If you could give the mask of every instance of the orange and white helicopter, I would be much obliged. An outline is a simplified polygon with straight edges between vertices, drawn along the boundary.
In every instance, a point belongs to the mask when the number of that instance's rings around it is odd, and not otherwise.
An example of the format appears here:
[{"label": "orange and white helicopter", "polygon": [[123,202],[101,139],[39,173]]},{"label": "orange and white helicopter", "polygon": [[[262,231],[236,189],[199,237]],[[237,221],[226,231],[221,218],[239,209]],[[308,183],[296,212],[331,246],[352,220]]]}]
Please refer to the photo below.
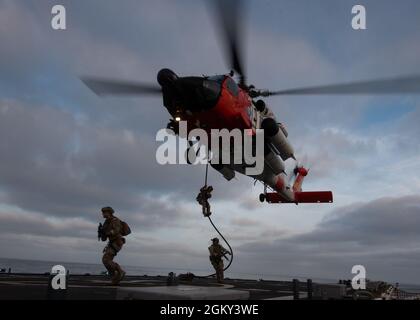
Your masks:
[{"label": "orange and white helicopter", "polygon": [[[213,76],[189,76],[181,77],[169,69],[161,69],[157,76],[157,84],[149,84],[88,77],[82,77],[83,82],[98,95],[162,95],[164,105],[172,118],[167,126],[176,132],[179,120],[187,121],[189,130],[200,128],[211,134],[211,129],[241,129],[264,129],[264,168],[262,174],[251,177],[262,182],[265,186],[264,193],[260,195],[260,201],[266,201],[270,203],[331,203],[334,199],[331,191],[302,192],[302,183],[308,172],[307,168],[297,166],[291,174],[295,177],[292,187],[286,181],[290,179],[284,171],[284,161],[290,158],[295,158],[293,149],[287,139],[288,133],[282,124],[278,123],[272,111],[268,108],[263,100],[256,101],[255,98],[282,95],[354,94],[420,93],[420,76],[412,76],[387,79],[274,91],[257,90],[253,85],[248,85],[245,70],[241,59],[239,22],[241,21],[242,0],[215,0],[217,14],[228,53],[231,70],[229,74]],[[221,173],[227,180],[231,180],[237,172],[245,175],[244,166],[232,164],[211,164],[213,168]],[[236,73],[238,81],[233,80]],[[273,191],[267,193],[267,187]]]}]

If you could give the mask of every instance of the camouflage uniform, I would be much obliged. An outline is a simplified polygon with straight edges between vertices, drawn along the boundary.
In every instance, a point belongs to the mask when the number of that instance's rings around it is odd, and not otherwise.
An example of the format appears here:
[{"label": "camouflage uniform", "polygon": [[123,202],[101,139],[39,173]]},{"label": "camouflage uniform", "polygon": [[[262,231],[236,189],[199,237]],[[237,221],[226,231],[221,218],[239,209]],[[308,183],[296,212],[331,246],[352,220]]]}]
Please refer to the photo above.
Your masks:
[{"label": "camouflage uniform", "polygon": [[114,262],[113,260],[117,254],[122,248],[125,243],[125,239],[121,236],[121,221],[117,217],[113,216],[107,219],[106,219],[102,229],[104,237],[103,240],[109,239],[108,245],[104,248],[103,253],[102,261],[108,272],[112,276],[116,277],[125,274],[118,263]]},{"label": "camouflage uniform", "polygon": [[211,197],[211,192],[213,191],[213,187],[211,186],[205,186],[201,188],[199,193],[196,198],[196,199],[198,202],[202,207],[202,212],[205,217],[207,217],[211,215],[210,206],[208,199],[212,198]]},{"label": "camouflage uniform", "polygon": [[221,284],[224,278],[224,265],[222,257],[226,254],[230,254],[231,253],[227,250],[217,242],[217,243],[213,242],[213,243],[208,249],[210,253],[210,261],[216,272],[216,277],[218,282]]}]

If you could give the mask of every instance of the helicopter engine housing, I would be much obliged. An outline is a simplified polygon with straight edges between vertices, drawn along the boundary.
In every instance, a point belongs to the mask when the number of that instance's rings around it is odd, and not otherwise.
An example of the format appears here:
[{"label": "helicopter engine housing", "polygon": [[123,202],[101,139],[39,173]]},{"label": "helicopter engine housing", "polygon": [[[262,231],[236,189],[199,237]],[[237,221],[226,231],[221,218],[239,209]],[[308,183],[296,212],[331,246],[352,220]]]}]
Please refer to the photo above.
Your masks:
[{"label": "helicopter engine housing", "polygon": [[261,124],[261,128],[264,129],[264,133],[265,137],[268,141],[272,143],[279,153],[281,158],[285,161],[290,158],[294,158],[294,151],[292,145],[288,141],[283,129],[273,118],[265,118]]}]

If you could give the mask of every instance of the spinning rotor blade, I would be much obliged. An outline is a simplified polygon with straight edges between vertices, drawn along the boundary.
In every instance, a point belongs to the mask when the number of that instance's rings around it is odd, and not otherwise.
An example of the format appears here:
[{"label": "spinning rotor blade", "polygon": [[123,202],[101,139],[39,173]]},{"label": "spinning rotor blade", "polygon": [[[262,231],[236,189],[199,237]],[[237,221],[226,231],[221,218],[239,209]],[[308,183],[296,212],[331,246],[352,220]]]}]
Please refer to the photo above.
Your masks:
[{"label": "spinning rotor blade", "polygon": [[290,186],[292,182],[292,180],[294,180],[296,176],[295,169],[294,167],[288,174],[288,178],[287,185]]},{"label": "spinning rotor blade", "polygon": [[241,34],[242,29],[240,23],[242,18],[243,0],[215,0],[215,6],[217,19],[220,20],[221,25],[220,32],[224,39],[229,59],[230,66],[240,77],[240,83],[245,85],[246,72],[244,68],[243,61]]},{"label": "spinning rotor blade", "polygon": [[150,95],[154,95],[161,94],[161,88],[157,85],[123,81],[84,77],[80,79],[85,83],[85,85],[88,87],[95,93],[100,96],[107,95],[141,95],[145,94]]},{"label": "spinning rotor blade", "polygon": [[286,174],[288,178],[287,181],[287,185],[290,186],[293,180],[296,178],[297,174],[296,170],[299,166],[299,163],[296,159],[293,168],[291,168],[287,174]]},{"label": "spinning rotor blade", "polygon": [[420,93],[420,75],[415,75],[413,76],[399,77],[379,80],[365,81],[344,84],[320,86],[301,88],[268,92],[263,93],[265,96],[286,95],[307,95],[330,94],[332,95],[337,94],[395,94],[416,93]]}]

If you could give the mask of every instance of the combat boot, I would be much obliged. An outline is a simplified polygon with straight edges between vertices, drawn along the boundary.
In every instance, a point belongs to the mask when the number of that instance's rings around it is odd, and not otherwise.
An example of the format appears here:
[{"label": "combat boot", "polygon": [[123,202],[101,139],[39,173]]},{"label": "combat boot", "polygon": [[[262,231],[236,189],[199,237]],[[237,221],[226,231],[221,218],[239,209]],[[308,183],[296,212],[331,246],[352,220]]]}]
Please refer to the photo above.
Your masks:
[{"label": "combat boot", "polygon": [[119,281],[118,282],[119,277],[119,273],[118,271],[114,271],[114,273],[111,279],[111,285],[118,285]]},{"label": "combat boot", "polygon": [[115,271],[114,275],[112,279],[112,285],[119,285],[119,284],[123,279],[125,276],[126,272],[122,270],[118,270],[120,271]]}]

